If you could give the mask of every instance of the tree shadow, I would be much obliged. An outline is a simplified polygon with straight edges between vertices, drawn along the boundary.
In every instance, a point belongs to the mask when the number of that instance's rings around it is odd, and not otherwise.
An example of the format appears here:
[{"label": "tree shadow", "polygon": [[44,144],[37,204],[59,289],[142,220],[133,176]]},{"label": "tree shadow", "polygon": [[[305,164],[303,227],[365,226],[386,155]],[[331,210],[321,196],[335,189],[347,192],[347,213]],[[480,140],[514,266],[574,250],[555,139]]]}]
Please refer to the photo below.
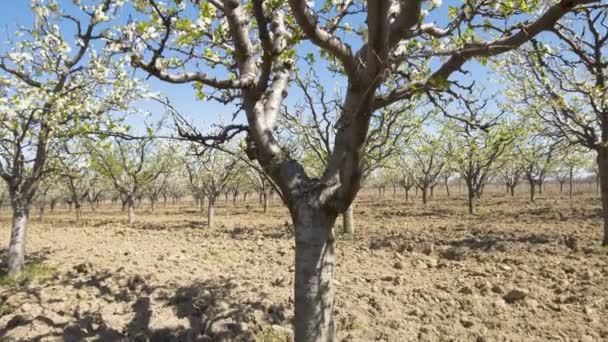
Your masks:
[{"label": "tree shadow", "polygon": [[[47,331],[30,329],[31,334],[39,332],[37,336],[27,336],[27,340],[39,340],[47,338],[59,338],[65,341],[255,341],[257,335],[273,324],[280,325],[290,324],[288,310],[283,304],[275,303],[262,295],[252,296],[253,289],[245,288],[234,279],[222,276],[194,282],[184,286],[174,286],[156,285],[136,274],[130,274],[121,269],[111,272],[106,270],[97,272],[90,268],[82,267],[35,287],[15,287],[10,293],[2,292],[3,300],[15,296],[27,299],[27,303],[41,309],[29,312],[0,310],[0,316],[8,314],[13,316],[6,325],[0,328],[0,340],[9,340],[12,329],[44,324]],[[58,286],[63,287],[62,294],[73,296],[73,292],[86,291],[90,296],[78,299],[78,306],[88,298],[99,304],[83,311],[76,307],[67,312],[60,311],[55,303],[41,297],[41,291],[52,286],[54,291]],[[118,303],[127,311],[121,311],[122,325],[117,325],[107,313],[107,308]]]}]

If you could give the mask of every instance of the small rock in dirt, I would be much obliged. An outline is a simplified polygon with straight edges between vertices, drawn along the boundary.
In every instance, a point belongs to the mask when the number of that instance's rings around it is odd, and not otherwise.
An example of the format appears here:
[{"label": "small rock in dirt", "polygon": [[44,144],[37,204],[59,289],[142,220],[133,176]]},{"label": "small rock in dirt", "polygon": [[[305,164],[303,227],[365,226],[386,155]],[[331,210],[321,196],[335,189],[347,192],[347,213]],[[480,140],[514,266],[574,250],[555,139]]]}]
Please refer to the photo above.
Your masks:
[{"label": "small rock in dirt", "polygon": [[141,287],[145,284],[145,280],[142,276],[138,274],[133,274],[135,275],[130,276],[127,282],[127,285],[129,289],[133,291],[136,290]]},{"label": "small rock in dirt", "polygon": [[460,319],[460,321],[463,326],[463,327],[468,328],[472,327],[474,325],[473,321],[470,318],[464,317]]},{"label": "small rock in dirt", "polygon": [[94,266],[89,262],[84,262],[73,267],[74,270],[79,273],[84,274],[93,274],[94,272]]},{"label": "small rock in dirt", "polygon": [[461,248],[453,247],[445,250],[440,253],[440,256],[444,259],[452,261],[461,261],[465,259],[466,257],[466,251]]},{"label": "small rock in dirt", "polygon": [[400,261],[396,261],[398,262],[395,262],[393,266],[395,269],[402,270],[404,267],[403,263]]},{"label": "small rock in dirt", "polygon": [[567,236],[565,236],[563,241],[566,246],[573,251],[577,251],[578,249],[578,242],[577,238],[571,235]]},{"label": "small rock in dirt", "polygon": [[512,270],[512,267],[511,267],[507,265],[502,264],[498,266],[499,269],[503,271],[508,272]]},{"label": "small rock in dirt", "polygon": [[430,244],[426,243],[428,244],[423,244],[421,248],[421,252],[426,255],[431,255],[434,251],[434,246],[431,244]]},{"label": "small rock in dirt", "polygon": [[503,298],[507,303],[513,303],[517,301],[521,300],[527,297],[528,293],[528,291],[521,289],[513,289],[507,293]]},{"label": "small rock in dirt", "polygon": [[466,294],[468,295],[473,294],[473,290],[468,286],[463,286],[459,291],[459,293]]},{"label": "small rock in dirt", "polygon": [[493,286],[492,286],[491,290],[493,290],[491,291],[497,294],[502,294],[504,293],[504,289],[499,285],[497,284]]}]

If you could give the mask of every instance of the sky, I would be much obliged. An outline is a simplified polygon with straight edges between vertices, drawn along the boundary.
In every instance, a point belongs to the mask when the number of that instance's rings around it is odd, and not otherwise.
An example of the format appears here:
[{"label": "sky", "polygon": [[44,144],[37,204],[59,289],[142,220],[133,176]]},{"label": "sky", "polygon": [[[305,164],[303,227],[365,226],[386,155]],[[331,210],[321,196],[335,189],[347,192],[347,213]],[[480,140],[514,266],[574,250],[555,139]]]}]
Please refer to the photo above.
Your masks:
[{"label": "sky", "polygon": [[[234,109],[214,102],[203,102],[196,100],[194,91],[191,84],[178,85],[166,83],[153,78],[148,78],[146,82],[152,90],[157,91],[168,97],[175,107],[198,127],[206,127],[219,121],[227,122],[232,119],[231,115]],[[0,40],[4,44],[0,49],[6,51],[7,47],[5,43],[7,36],[12,34],[20,24],[27,26],[33,24],[33,17],[29,8],[29,0],[0,0]],[[468,83],[473,80],[480,86],[487,88],[490,93],[497,89],[494,75],[489,74],[487,68],[473,61],[468,63],[464,69],[472,73],[468,75],[456,75],[451,79],[460,79]],[[447,17],[448,5],[457,5],[461,1],[451,0],[445,0],[436,11],[430,12],[434,15],[428,17],[426,21],[435,21],[441,26],[443,18]],[[136,107],[153,113],[155,118],[159,118],[164,111],[156,102],[139,102]],[[320,76],[325,84],[332,88],[331,92],[338,86],[335,75],[322,71]],[[299,97],[296,90],[292,88],[289,95],[285,102],[289,107],[298,102]],[[315,51],[316,48],[309,43],[304,43],[303,51]],[[132,119],[133,124],[137,125],[142,121],[139,119]],[[245,117],[241,115],[236,121],[243,122]],[[359,42],[353,44],[353,49],[357,50]],[[72,2],[68,0],[59,0],[60,4],[64,2]],[[137,75],[144,77],[143,72],[138,72]]]}]

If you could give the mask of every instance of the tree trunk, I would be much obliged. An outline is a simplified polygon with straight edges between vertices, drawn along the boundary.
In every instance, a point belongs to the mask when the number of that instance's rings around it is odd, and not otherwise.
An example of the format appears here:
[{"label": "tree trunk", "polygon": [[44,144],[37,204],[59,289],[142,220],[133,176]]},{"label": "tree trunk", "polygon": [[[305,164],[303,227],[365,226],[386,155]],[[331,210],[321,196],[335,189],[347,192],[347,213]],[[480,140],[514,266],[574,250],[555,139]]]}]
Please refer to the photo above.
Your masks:
[{"label": "tree trunk", "polygon": [[39,210],[39,221],[40,223],[44,223],[44,213],[45,209],[44,205],[40,205]]},{"label": "tree trunk", "polygon": [[204,206],[205,198],[204,196],[200,196],[199,198],[199,202],[200,206],[199,205],[200,211],[202,214],[204,211]]},{"label": "tree trunk", "polygon": [[563,190],[564,182],[560,181],[559,184],[560,182],[560,187],[559,192],[561,196],[563,194]]},{"label": "tree trunk", "polygon": [[234,193],[233,196],[233,207],[236,207],[237,205],[238,194],[236,193]]},{"label": "tree trunk", "polygon": [[215,201],[215,197],[209,197],[208,206],[208,228],[212,228],[214,224],[214,219]]},{"label": "tree trunk", "polygon": [[540,181],[538,183],[538,194],[541,195],[542,195],[543,187],[543,183],[544,182]]},{"label": "tree trunk", "polygon": [[512,198],[513,197],[515,196],[515,191],[516,185],[512,185],[508,188],[510,188],[510,192]]},{"label": "tree trunk", "polygon": [[393,193],[392,194],[394,200],[396,197],[396,184],[394,183],[392,185],[393,189]]},{"label": "tree trunk", "polygon": [[405,201],[408,202],[409,202],[409,191],[410,189],[406,187],[404,188],[405,190]]},{"label": "tree trunk", "polygon": [[572,200],[573,194],[573,170],[571,167],[569,174],[569,199]]},{"label": "tree trunk", "polygon": [[445,181],[445,186],[447,197],[450,197],[450,193],[449,184],[449,179],[446,178]]},{"label": "tree trunk", "polygon": [[12,277],[21,273],[25,265],[25,246],[27,233],[28,209],[28,204],[22,203],[13,204],[13,211],[11,235],[9,243],[8,260],[8,274]]},{"label": "tree trunk", "polygon": [[81,221],[81,212],[82,212],[80,203],[75,203],[75,210],[76,222],[78,225]]},{"label": "tree trunk", "polygon": [[469,214],[474,215],[476,214],[476,205],[475,200],[476,202],[476,196],[472,188],[469,188],[468,191],[468,206]]},{"label": "tree trunk", "polygon": [[603,227],[604,232],[602,244],[604,246],[608,246],[608,148],[600,148],[598,152],[597,159],[598,166],[601,191],[601,195],[603,212]]},{"label": "tree trunk", "polygon": [[334,240],[332,228],[338,215],[328,213],[317,207],[312,207],[307,203],[300,203],[292,210],[296,236],[295,267],[295,341],[309,341],[322,342],[334,340],[334,297],[333,280],[334,258]]},{"label": "tree trunk", "polygon": [[346,234],[353,234],[354,232],[353,208],[354,204],[354,203],[348,207],[348,209],[342,214],[343,218],[343,233]]},{"label": "tree trunk", "polygon": [[424,205],[428,204],[427,203],[427,188],[425,187],[421,189],[422,193],[422,200]]},{"label": "tree trunk", "polygon": [[534,181],[530,181],[529,183],[530,187],[530,201],[533,202],[535,201],[535,183]]},{"label": "tree trunk", "polygon": [[268,195],[265,193],[262,194],[263,202],[263,212],[266,213],[268,209]]},{"label": "tree trunk", "polygon": [[134,209],[135,205],[135,201],[131,198],[130,197],[127,201],[128,218],[128,222],[129,224],[133,224],[135,221],[135,211]]}]

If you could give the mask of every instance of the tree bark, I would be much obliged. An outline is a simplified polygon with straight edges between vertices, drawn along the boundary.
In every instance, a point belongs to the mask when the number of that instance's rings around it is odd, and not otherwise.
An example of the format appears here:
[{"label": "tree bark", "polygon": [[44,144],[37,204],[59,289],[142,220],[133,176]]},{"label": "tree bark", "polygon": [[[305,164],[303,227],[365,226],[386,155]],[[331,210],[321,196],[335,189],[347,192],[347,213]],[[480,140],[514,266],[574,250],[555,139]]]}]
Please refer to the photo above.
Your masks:
[{"label": "tree bark", "polygon": [[209,197],[208,206],[208,211],[207,215],[208,221],[208,228],[212,228],[214,224],[215,208],[215,197]]},{"label": "tree bark", "polygon": [[8,274],[12,277],[18,275],[23,271],[25,264],[25,247],[27,232],[27,224],[29,213],[28,203],[13,203],[13,213],[11,233],[8,255]]},{"label": "tree bark", "polygon": [[473,190],[471,189],[469,189],[468,198],[468,206],[469,214],[474,215],[476,214],[476,205],[475,200],[476,202],[476,196]]},{"label": "tree bark", "polygon": [[76,223],[79,224],[81,221],[81,214],[82,212],[80,203],[76,203],[75,206]]},{"label": "tree bark", "polygon": [[515,189],[516,185],[512,185],[510,186],[509,186],[511,197],[514,197],[515,195]]},{"label": "tree bark", "polygon": [[263,212],[266,213],[268,209],[268,194],[264,193],[262,194],[263,204]]},{"label": "tree bark", "polygon": [[569,199],[572,200],[573,194],[573,170],[571,167],[569,174]]},{"label": "tree bark", "polygon": [[608,246],[608,148],[599,148],[597,156],[597,160],[599,172],[600,186],[601,190],[603,225],[603,232],[604,232],[602,244],[604,246]]},{"label": "tree bark", "polygon": [[128,218],[128,222],[129,224],[133,224],[135,221],[135,212],[134,208],[135,206],[135,202],[133,198],[128,198],[127,201]]},{"label": "tree bark", "polygon": [[422,193],[422,200],[424,205],[428,204],[427,203],[427,189],[426,187],[421,189]]},{"label": "tree bark", "polygon": [[298,203],[292,213],[296,232],[295,279],[295,332],[295,341],[334,341],[334,322],[333,318],[334,300],[333,275],[334,263],[334,240],[332,228],[335,222],[337,215],[325,212],[324,209],[312,207],[308,204]]},{"label": "tree bark", "polygon": [[533,202],[535,201],[535,182],[533,181],[529,181],[530,191],[530,201]]},{"label": "tree bark", "polygon": [[346,211],[342,214],[343,218],[343,233],[346,234],[353,234],[354,232],[353,208],[354,204],[351,204]]},{"label": "tree bark", "polygon": [[45,209],[44,205],[40,205],[39,210],[39,221],[40,223],[44,223],[44,215]]}]

